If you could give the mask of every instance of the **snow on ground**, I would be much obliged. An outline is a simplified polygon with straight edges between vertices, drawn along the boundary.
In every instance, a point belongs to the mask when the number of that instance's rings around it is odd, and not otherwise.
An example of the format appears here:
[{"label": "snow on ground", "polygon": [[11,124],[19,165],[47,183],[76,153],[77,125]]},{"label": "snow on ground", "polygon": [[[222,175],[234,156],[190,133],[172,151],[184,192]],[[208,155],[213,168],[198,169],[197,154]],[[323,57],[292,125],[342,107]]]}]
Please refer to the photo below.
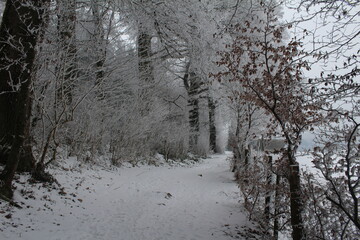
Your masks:
[{"label": "snow on ground", "polygon": [[[203,240],[256,239],[250,236],[254,225],[247,221],[245,211],[239,201],[239,192],[229,168],[225,155],[214,155],[199,164],[190,167],[152,166],[144,166],[132,168],[120,168],[112,169],[99,167],[88,169],[74,167],[77,163],[73,160],[73,165],[63,170],[54,170],[53,173],[63,188],[50,191],[38,184],[17,184],[18,188],[14,199],[24,208],[20,209],[8,206],[5,202],[0,202],[0,216],[3,220],[0,226],[0,239],[34,239],[61,240],[65,239],[78,240],[112,240]],[[18,182],[25,181],[23,177]]]}]

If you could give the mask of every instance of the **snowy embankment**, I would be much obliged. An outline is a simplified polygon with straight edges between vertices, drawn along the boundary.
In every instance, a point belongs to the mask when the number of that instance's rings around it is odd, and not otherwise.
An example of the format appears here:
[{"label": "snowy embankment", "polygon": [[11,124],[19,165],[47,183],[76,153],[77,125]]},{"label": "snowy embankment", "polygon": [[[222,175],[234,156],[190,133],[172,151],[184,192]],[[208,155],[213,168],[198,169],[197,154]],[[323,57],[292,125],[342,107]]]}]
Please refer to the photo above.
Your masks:
[{"label": "snowy embankment", "polygon": [[[248,222],[239,199],[239,192],[229,168],[225,155],[215,155],[192,167],[177,167],[163,166],[159,167],[147,166],[131,168],[118,168],[110,170],[105,168],[97,167],[86,169],[78,167],[70,166],[67,171],[53,170],[53,173],[63,188],[50,191],[38,184],[18,184],[15,199],[24,209],[19,209],[9,206],[2,201],[0,206],[2,222],[0,226],[0,239],[42,239],[53,240],[57,239],[86,240],[90,239],[143,240],[200,240],[255,239],[250,237],[253,225]],[[20,181],[26,181],[20,177]]]}]

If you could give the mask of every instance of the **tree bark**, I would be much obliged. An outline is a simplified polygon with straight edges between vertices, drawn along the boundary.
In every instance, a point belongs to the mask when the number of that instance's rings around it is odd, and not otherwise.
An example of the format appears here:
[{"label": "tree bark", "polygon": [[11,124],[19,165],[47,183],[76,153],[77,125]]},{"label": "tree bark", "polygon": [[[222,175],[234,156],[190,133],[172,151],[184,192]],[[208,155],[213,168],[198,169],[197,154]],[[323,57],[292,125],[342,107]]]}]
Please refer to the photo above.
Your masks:
[{"label": "tree bark", "polygon": [[291,223],[293,230],[292,234],[293,240],[301,240],[305,239],[303,224],[302,213],[303,203],[302,205],[301,191],[300,178],[299,165],[297,164],[290,164],[289,168],[290,172],[290,175],[288,181],[289,181],[290,191],[290,197],[291,219]]},{"label": "tree bark", "polygon": [[[0,43],[1,54],[1,61],[0,66],[1,70],[0,75],[1,82],[0,83],[0,112],[1,110],[0,119],[0,163],[6,165],[10,155],[11,147],[14,141],[15,131],[17,127],[15,121],[14,121],[16,113],[15,111],[17,98],[20,93],[14,88],[16,84],[21,83],[23,80],[18,79],[18,83],[13,81],[17,78],[14,76],[24,75],[24,72],[14,74],[16,66],[19,67],[21,63],[14,65],[7,70],[6,71],[7,66],[10,66],[12,61],[18,58],[24,60],[20,55],[24,50],[16,42],[13,47],[9,46],[15,41],[8,41],[9,36],[18,31],[19,27],[14,26],[13,28],[6,31],[7,27],[11,24],[15,25],[17,23],[22,21],[20,14],[14,13],[15,7],[19,7],[22,1],[7,1],[3,16],[3,18],[0,33],[1,45]],[[19,154],[19,161],[17,171],[22,172],[30,172],[34,168],[35,160],[32,151],[30,135],[30,131],[26,131],[24,137],[24,144]],[[26,106],[27,115],[30,116],[32,104],[32,98],[29,98],[28,103]],[[11,52],[11,59],[6,59],[3,57]],[[30,122],[24,122],[28,125],[25,127],[30,129]],[[26,36],[26,33],[18,33]],[[21,78],[25,79],[26,77]]]},{"label": "tree bark", "polygon": [[140,95],[142,102],[141,112],[146,115],[150,110],[152,100],[151,102],[150,90],[154,81],[154,77],[153,66],[151,58],[152,53],[151,46],[151,40],[152,38],[148,32],[148,30],[144,27],[142,23],[139,24],[138,43],[138,62],[139,60],[138,67],[139,71],[140,89]]},{"label": "tree bark", "polygon": [[[0,106],[0,112],[1,110],[0,119],[0,164],[6,165],[8,159],[10,154],[11,146],[14,140],[16,124],[12,119],[14,119],[12,108],[8,109],[16,104],[9,104],[5,106]],[[25,122],[26,126],[29,130],[24,133],[24,145],[21,149],[19,155],[19,161],[18,166],[16,172],[30,172],[34,169],[36,161],[33,154],[30,133],[30,127],[31,123],[30,122]],[[32,104],[32,97],[30,96],[28,100],[28,104],[26,106],[27,115],[30,116],[31,112]],[[0,96],[0,102],[6,101],[8,98],[9,102],[13,102],[12,98],[9,92],[8,96]]]},{"label": "tree bark", "polygon": [[[100,10],[100,4],[104,1],[98,0],[91,0],[92,16],[93,16],[94,30],[92,36],[94,44],[95,68],[95,84],[97,87],[97,97],[100,101],[105,99],[105,94],[104,90],[101,86],[104,79],[105,75],[104,67],[107,53],[106,48],[107,46],[108,36],[105,36],[105,31],[103,26],[103,22],[104,12]],[[112,20],[114,16],[114,13],[112,13],[109,25],[108,35],[111,28]]]},{"label": "tree bark", "polygon": [[273,162],[272,160],[272,156],[268,156],[267,158],[268,162],[268,167],[267,171],[266,182],[268,186],[267,192],[265,194],[265,207],[264,212],[265,218],[268,224],[270,223],[271,208],[272,196],[273,192],[270,188],[272,184],[272,174],[271,170]]},{"label": "tree bark", "polygon": [[189,105],[191,109],[189,111],[189,116],[190,134],[189,145],[190,149],[193,153],[197,151],[199,134],[199,100],[193,96],[192,95],[188,102]]},{"label": "tree bark", "polygon": [[189,99],[188,100],[188,106],[190,107],[189,114],[189,124],[190,128],[189,145],[190,151],[196,153],[198,149],[198,140],[200,133],[200,124],[199,117],[200,119],[199,106],[199,96],[201,83],[199,79],[194,72],[190,72],[189,74],[188,72],[188,81],[186,89],[187,89]]},{"label": "tree bark", "polygon": [[235,135],[232,142],[233,157],[234,161],[232,171],[233,172],[235,173],[236,180],[238,180],[238,174],[236,173],[239,169],[239,165],[241,161],[241,153],[242,149],[240,141],[240,133],[241,125],[240,120],[241,122],[240,115],[241,114],[239,109],[237,109],[236,118],[236,128]]},{"label": "tree bark", "polygon": [[219,152],[217,148],[217,144],[216,143],[217,139],[216,132],[215,118],[215,114],[216,106],[214,100],[209,96],[208,97],[209,118],[209,131],[210,135],[209,136],[210,150],[216,153]]},{"label": "tree bark", "polygon": [[0,121],[1,157],[6,159],[6,165],[0,176],[1,181],[1,194],[9,198],[13,197],[11,186],[14,175],[19,163],[21,152],[26,150],[31,152],[31,146],[24,143],[29,143],[28,139],[30,127],[31,99],[32,69],[35,57],[35,48],[41,25],[43,21],[45,7],[48,1],[22,0],[7,0],[0,29]]},{"label": "tree bark", "polygon": [[63,108],[72,103],[73,93],[75,82],[77,75],[77,52],[75,32],[76,24],[76,0],[58,0],[58,6],[59,10],[58,19],[58,30],[59,61],[56,70],[57,96],[57,101],[56,106],[62,105]]}]

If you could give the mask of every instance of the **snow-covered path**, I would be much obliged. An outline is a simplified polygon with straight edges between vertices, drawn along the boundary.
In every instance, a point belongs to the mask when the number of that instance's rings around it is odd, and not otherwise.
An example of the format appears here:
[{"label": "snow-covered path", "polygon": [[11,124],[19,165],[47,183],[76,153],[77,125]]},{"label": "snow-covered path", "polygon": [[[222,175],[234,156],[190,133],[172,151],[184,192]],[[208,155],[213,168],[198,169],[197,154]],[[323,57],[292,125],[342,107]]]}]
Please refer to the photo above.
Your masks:
[{"label": "snow-covered path", "polygon": [[[147,166],[132,168],[122,168],[113,172],[88,170],[71,175],[79,175],[69,181],[69,173],[56,176],[65,188],[66,195],[54,200],[57,194],[51,194],[48,201],[44,195],[42,201],[32,200],[30,209],[14,210],[11,220],[16,227],[10,226],[10,223],[0,225],[0,239],[37,239],[106,240],[203,240],[220,240],[239,239],[237,232],[244,226],[251,224],[247,222],[240,203],[238,189],[229,170],[225,155],[214,155],[195,167],[151,167]],[[17,199],[18,203],[23,200]]]}]

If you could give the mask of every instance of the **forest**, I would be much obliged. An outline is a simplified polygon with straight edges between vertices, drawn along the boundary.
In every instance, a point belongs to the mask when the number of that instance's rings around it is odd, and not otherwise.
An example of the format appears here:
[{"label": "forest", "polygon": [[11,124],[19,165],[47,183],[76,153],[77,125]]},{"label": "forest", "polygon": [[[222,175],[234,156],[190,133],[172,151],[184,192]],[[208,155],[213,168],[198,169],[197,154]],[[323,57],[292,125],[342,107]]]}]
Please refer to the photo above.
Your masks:
[{"label": "forest", "polygon": [[[0,210],[5,205],[23,211],[16,196],[20,194],[19,179],[26,178],[20,185],[61,190],[57,175],[68,171],[60,165],[72,160],[84,167],[101,166],[105,160],[113,168],[148,166],[197,165],[212,156],[226,155],[238,192],[237,199],[245,210],[248,221],[255,221],[258,237],[248,239],[360,239],[359,203],[360,199],[360,68],[360,0],[82,0],[1,0],[0,7]],[[168,192],[164,198],[171,199],[173,195]]]}]

